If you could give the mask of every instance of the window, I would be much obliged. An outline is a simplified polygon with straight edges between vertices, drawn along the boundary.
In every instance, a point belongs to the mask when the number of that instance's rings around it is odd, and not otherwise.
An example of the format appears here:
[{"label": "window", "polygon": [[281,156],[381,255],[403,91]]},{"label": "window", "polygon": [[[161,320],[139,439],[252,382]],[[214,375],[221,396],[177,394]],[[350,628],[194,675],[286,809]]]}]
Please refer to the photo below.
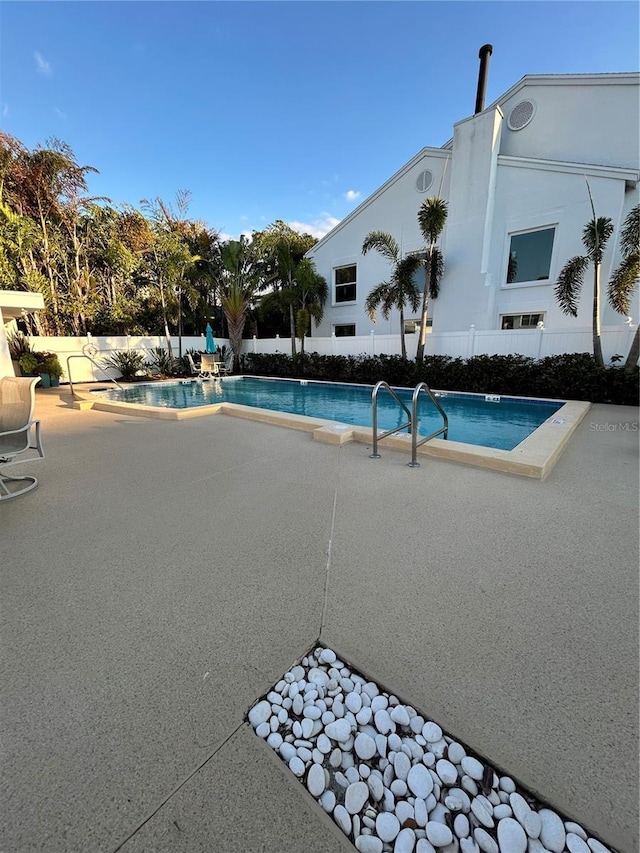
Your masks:
[{"label": "window", "polygon": [[[420,319],[410,319],[404,321],[404,334],[415,334],[419,333],[420,329]],[[427,329],[431,329],[433,324],[432,318],[428,316],[427,319]]]},{"label": "window", "polygon": [[341,324],[339,325],[334,325],[334,333],[336,337],[347,337],[356,335],[356,324]]},{"label": "window", "polygon": [[540,281],[549,279],[552,252],[555,232],[554,227],[529,232],[511,235],[506,280],[506,284]]},{"label": "window", "polygon": [[357,266],[354,264],[352,265],[336,268],[334,272],[335,278],[335,303],[339,303],[352,302],[356,300],[356,274]]},{"label": "window", "polygon": [[539,313],[522,314],[506,315],[502,315],[501,320],[501,330],[524,329],[528,329],[537,328],[538,324],[544,322],[544,313]]}]

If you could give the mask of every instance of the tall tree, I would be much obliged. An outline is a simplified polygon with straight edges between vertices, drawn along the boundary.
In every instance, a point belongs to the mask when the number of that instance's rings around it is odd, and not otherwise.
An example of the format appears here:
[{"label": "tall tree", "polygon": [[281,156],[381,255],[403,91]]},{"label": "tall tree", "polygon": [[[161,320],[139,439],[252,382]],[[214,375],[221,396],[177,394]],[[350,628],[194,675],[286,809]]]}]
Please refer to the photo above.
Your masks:
[{"label": "tall tree", "polygon": [[446,223],[448,208],[446,201],[439,197],[430,197],[423,202],[418,211],[418,222],[426,247],[425,255],[423,263],[425,272],[423,288],[420,329],[416,355],[416,362],[420,364],[423,360],[426,340],[429,298],[437,298],[444,269],[444,259],[441,251],[437,244]]},{"label": "tall tree", "polygon": [[221,302],[227,323],[230,345],[234,355],[234,371],[239,369],[243,334],[248,312],[258,291],[261,282],[256,265],[255,255],[248,240],[241,236],[239,240],[230,240],[222,245],[220,258],[221,263],[219,287],[221,296]]},{"label": "tall tree", "polygon": [[372,322],[376,323],[376,312],[380,307],[383,318],[388,319],[390,312],[393,308],[399,311],[401,347],[402,359],[407,359],[404,320],[404,308],[408,302],[413,312],[417,311],[420,304],[420,294],[415,283],[415,274],[423,265],[422,259],[413,253],[402,259],[398,244],[393,236],[384,231],[372,231],[364,238],[361,254],[365,255],[372,250],[376,251],[392,264],[390,280],[381,282],[368,294],[365,304],[365,310]]},{"label": "tall tree", "polygon": [[254,233],[253,237],[259,268],[263,281],[262,287],[271,290],[261,301],[261,311],[265,313],[274,309],[288,312],[289,318],[292,357],[296,355],[297,318],[296,313],[301,307],[299,299],[300,294],[296,277],[306,252],[318,241],[313,236],[297,232],[281,220],[278,220],[263,231]]},{"label": "tall tree", "polygon": [[596,364],[604,366],[601,341],[601,264],[606,245],[614,229],[611,219],[607,217],[592,218],[583,228],[582,241],[587,254],[571,257],[562,268],[555,286],[555,294],[563,313],[577,318],[578,304],[585,273],[590,263],[593,269],[592,322],[593,354]]},{"label": "tall tree", "polygon": [[[636,205],[628,214],[621,230],[621,238],[620,242],[622,257],[620,265],[615,269],[610,280],[608,290],[608,299],[613,308],[619,313],[628,315],[630,308],[631,298],[640,278],[640,205]],[[632,344],[626,360],[624,370],[628,373],[633,371],[640,355],[640,322],[638,322]]]}]

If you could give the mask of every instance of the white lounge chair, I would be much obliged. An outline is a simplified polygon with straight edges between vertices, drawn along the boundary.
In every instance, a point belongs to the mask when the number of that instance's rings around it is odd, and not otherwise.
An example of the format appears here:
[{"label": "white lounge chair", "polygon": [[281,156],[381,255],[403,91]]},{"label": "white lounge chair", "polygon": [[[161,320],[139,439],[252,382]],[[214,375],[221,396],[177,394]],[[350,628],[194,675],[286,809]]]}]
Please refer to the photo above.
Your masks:
[{"label": "white lounge chair", "polygon": [[[37,479],[31,476],[15,477],[4,474],[2,470],[11,465],[37,458],[44,458],[40,433],[40,422],[32,420],[35,403],[35,386],[39,380],[38,377],[1,377],[0,382],[0,500],[6,500],[21,495],[37,486]],[[15,459],[21,454],[34,449],[37,456],[30,455],[27,459]]]},{"label": "white lounge chair", "polygon": [[213,354],[203,354],[201,358],[201,367],[199,376],[202,378],[219,378],[220,374],[219,363]]},{"label": "white lounge chair", "polygon": [[193,359],[190,353],[187,353],[185,357],[186,357],[189,367],[191,375],[199,376],[200,372]]}]

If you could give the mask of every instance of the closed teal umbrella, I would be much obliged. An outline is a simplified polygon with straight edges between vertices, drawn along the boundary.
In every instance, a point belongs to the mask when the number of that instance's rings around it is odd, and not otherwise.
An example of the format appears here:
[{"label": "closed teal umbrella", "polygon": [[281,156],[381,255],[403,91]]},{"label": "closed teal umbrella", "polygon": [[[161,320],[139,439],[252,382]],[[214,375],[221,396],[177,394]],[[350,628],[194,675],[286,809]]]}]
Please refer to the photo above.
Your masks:
[{"label": "closed teal umbrella", "polygon": [[207,322],[206,329],[206,353],[215,353],[216,349],[213,333],[211,325]]}]

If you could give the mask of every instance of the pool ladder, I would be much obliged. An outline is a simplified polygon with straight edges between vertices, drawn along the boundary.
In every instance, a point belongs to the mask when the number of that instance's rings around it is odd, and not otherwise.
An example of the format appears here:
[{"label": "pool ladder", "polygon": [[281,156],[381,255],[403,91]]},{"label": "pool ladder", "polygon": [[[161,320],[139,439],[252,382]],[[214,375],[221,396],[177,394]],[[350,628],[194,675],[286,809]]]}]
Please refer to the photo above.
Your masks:
[{"label": "pool ladder", "polygon": [[[378,452],[378,442],[383,439],[406,428],[412,438],[412,458],[407,467],[421,467],[417,459],[417,448],[421,445],[439,435],[443,435],[444,439],[448,439],[448,416],[426,382],[419,382],[413,391],[411,411],[386,381],[379,381],[372,391],[372,413],[373,451],[369,457],[374,459],[381,458]],[[378,435],[377,426],[377,412],[378,394],[381,389],[387,390],[406,413],[408,420],[394,429],[388,430]],[[429,435],[418,440],[417,426],[418,422],[417,409],[420,392],[426,393],[443,418],[443,426]]]},{"label": "pool ladder", "polygon": [[99,370],[104,373],[108,380],[118,387],[122,391],[122,386],[114,379],[107,374],[104,368],[89,355],[85,353],[82,354],[73,354],[67,358],[67,374],[69,379],[69,383],[72,396],[75,400],[75,390],[71,376],[70,363],[71,359],[78,359],[82,358],[87,359]]}]

